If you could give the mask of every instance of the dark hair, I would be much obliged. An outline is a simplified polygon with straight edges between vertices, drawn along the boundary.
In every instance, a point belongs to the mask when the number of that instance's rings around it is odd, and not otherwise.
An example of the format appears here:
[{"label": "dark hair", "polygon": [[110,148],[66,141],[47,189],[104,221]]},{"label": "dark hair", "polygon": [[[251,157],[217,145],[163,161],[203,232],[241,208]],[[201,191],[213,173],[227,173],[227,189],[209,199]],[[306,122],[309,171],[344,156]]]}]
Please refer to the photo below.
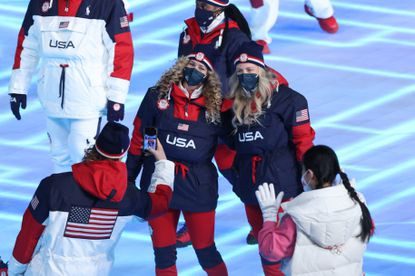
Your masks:
[{"label": "dark hair", "polygon": [[224,10],[225,16],[225,26],[223,34],[223,40],[220,49],[221,51],[225,44],[226,46],[227,39],[227,35],[229,28],[229,19],[230,19],[236,22],[239,27],[240,30],[247,35],[250,41],[252,37],[248,22],[238,8],[233,4],[229,4]]},{"label": "dark hair", "polygon": [[309,149],[303,156],[303,163],[306,170],[310,169],[314,174],[317,180],[316,190],[317,189],[323,188],[324,183],[332,183],[335,179],[336,175],[339,174],[342,180],[343,184],[347,190],[351,198],[360,205],[362,212],[362,217],[361,221],[362,231],[359,236],[363,242],[368,241],[373,234],[374,228],[372,221],[371,215],[367,207],[360,199],[356,191],[351,185],[347,175],[341,171],[338,159],[334,151],[330,147],[323,145],[317,145]]},{"label": "dark hair", "polygon": [[98,161],[110,159],[102,155],[96,150],[95,146],[88,147],[90,148],[85,149],[85,154],[82,160],[83,162],[88,161]]}]

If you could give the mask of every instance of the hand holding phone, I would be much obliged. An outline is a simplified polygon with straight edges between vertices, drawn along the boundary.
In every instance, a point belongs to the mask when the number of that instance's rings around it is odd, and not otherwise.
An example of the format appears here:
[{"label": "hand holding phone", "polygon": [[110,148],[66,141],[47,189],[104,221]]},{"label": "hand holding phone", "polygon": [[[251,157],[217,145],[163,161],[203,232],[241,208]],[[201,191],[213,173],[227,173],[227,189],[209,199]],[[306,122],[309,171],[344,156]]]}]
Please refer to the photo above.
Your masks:
[{"label": "hand holding phone", "polygon": [[168,159],[167,158],[164,151],[163,147],[158,138],[156,142],[157,144],[157,149],[149,148],[148,151],[150,153],[155,157],[156,161],[164,160]]}]

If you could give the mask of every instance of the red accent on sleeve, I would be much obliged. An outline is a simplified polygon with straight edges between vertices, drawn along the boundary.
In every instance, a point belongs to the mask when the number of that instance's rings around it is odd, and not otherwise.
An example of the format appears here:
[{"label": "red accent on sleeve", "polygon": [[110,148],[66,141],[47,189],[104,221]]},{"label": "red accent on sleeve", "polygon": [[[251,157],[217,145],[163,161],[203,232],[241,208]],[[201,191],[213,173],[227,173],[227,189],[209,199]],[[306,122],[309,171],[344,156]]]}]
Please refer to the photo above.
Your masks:
[{"label": "red accent on sleeve", "polygon": [[45,226],[36,221],[29,209],[26,209],[23,218],[21,229],[17,237],[13,253],[14,258],[18,261],[23,264],[29,263],[31,259],[36,246],[41,235],[45,227]]},{"label": "red accent on sleeve", "polygon": [[274,69],[270,67],[267,66],[267,69],[271,72],[276,76],[277,84],[272,84],[272,89],[275,89],[277,85],[282,85],[289,86],[289,84],[287,80],[284,76]]},{"label": "red accent on sleeve", "polygon": [[233,105],[233,100],[231,99],[223,99],[222,105],[221,108],[221,112],[225,112],[231,109]]},{"label": "red accent on sleeve", "polygon": [[259,8],[263,6],[264,5],[264,1],[262,0],[250,0],[250,1],[252,8]]},{"label": "red accent on sleeve", "polygon": [[292,257],[294,251],[296,239],[296,226],[293,220],[289,215],[285,215],[282,219],[279,225],[277,223],[269,221],[264,222],[263,226],[258,235],[258,241],[260,254],[267,260],[272,262],[276,262],[288,257]]},{"label": "red accent on sleeve", "polygon": [[134,128],[131,143],[129,151],[130,152],[135,155],[141,155],[143,146],[143,135],[141,132],[141,128],[142,122],[140,117],[136,116],[136,117],[133,124],[134,126]]},{"label": "red accent on sleeve", "polygon": [[296,157],[297,161],[301,161],[304,154],[307,150],[313,146],[313,141],[315,137],[315,132],[311,126],[310,123],[306,123],[298,126],[294,126],[292,130],[293,140],[293,142],[296,147]]},{"label": "red accent on sleeve", "polygon": [[217,164],[219,169],[222,170],[230,169],[232,166],[237,152],[231,149],[226,145],[224,144],[219,144],[217,147],[215,154],[215,160]]},{"label": "red accent on sleeve", "polygon": [[21,58],[21,54],[23,50],[23,43],[25,36],[25,32],[24,28],[21,28],[18,35],[18,39],[17,44],[14,61],[13,70],[15,69],[19,69],[20,67]]},{"label": "red accent on sleeve", "polygon": [[[82,2],[82,0],[72,0],[68,1],[64,0],[58,0],[58,4],[57,2],[58,8],[58,16],[66,16],[75,17]],[[65,10],[66,6],[68,6],[68,10],[66,12]]]},{"label": "red accent on sleeve", "polygon": [[111,72],[111,77],[123,79],[129,81],[131,77],[133,65],[134,55],[134,51],[131,34],[130,32],[125,32],[123,33],[117,34],[114,36],[115,44],[113,67],[114,67],[112,74]]},{"label": "red accent on sleeve", "polygon": [[158,185],[155,192],[153,193],[149,193],[150,199],[151,199],[152,207],[150,212],[149,219],[162,214],[168,211],[169,206],[171,198],[172,198],[172,191],[170,187],[166,185]]}]

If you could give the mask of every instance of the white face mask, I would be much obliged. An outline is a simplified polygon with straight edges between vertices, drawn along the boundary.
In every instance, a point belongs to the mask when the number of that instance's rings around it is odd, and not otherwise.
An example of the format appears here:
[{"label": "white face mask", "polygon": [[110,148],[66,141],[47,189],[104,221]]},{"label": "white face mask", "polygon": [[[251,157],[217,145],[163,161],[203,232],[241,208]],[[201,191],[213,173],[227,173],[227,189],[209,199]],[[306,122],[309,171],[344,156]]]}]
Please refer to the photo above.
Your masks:
[{"label": "white face mask", "polygon": [[305,172],[304,173],[301,178],[301,182],[303,186],[304,191],[306,192],[311,191],[313,190],[308,182],[306,181],[305,176],[307,174],[308,170]]}]

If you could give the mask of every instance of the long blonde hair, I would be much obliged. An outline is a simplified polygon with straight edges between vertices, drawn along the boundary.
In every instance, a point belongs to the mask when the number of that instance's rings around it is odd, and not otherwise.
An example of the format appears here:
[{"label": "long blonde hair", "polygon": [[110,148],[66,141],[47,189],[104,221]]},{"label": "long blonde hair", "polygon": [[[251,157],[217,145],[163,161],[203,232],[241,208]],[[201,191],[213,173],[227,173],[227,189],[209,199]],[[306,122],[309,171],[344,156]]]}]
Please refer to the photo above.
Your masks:
[{"label": "long blonde hair", "polygon": [[[208,70],[207,74],[207,78],[204,84],[202,89],[202,93],[206,100],[206,119],[208,123],[220,123],[221,119],[220,113],[222,102],[221,84],[219,78],[215,72]],[[183,77],[183,70],[185,66],[189,63],[189,59],[186,57],[180,57],[173,66],[164,73],[159,80],[156,85],[157,89],[159,92],[159,98],[166,98],[169,93],[170,88],[172,83],[178,85],[182,81]]]},{"label": "long blonde hair", "polygon": [[272,77],[269,71],[259,67],[259,75],[258,88],[256,93],[251,98],[247,98],[243,96],[243,89],[239,82],[238,77],[236,72],[231,76],[230,81],[230,85],[231,89],[228,97],[234,99],[233,106],[233,110],[235,115],[232,121],[234,127],[236,127],[244,124],[249,125],[258,122],[258,117],[262,115],[264,106],[270,103],[273,90],[271,88],[270,82],[271,84]]}]

